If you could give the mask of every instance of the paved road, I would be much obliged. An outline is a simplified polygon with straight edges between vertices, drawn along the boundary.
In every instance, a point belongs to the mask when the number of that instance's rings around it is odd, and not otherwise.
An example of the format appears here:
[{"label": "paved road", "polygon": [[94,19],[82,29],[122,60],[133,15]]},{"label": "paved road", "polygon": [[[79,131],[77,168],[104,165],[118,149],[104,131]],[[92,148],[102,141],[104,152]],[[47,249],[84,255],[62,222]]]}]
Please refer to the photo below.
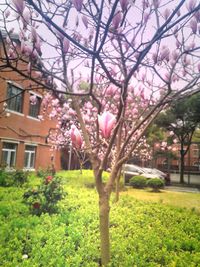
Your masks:
[{"label": "paved road", "polygon": [[165,186],[164,190],[179,192],[185,192],[196,193],[200,193],[200,190],[197,188],[187,187],[171,186]]},{"label": "paved road", "polygon": [[[188,176],[188,174],[186,174],[185,173],[184,178],[185,183],[197,185],[200,185],[200,175],[192,175]],[[171,173],[170,176],[172,182],[179,182],[180,180],[180,174],[177,174]]]}]

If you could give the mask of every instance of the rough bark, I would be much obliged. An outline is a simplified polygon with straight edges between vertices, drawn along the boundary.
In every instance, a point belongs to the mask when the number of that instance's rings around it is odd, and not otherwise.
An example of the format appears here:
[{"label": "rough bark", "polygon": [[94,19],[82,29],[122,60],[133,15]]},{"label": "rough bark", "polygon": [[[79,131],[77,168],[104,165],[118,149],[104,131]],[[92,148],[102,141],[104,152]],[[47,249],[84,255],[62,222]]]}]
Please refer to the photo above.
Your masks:
[{"label": "rough bark", "polygon": [[185,155],[183,146],[181,143],[180,157],[181,155],[180,162],[180,183],[182,183],[183,185],[184,181],[184,157]]},{"label": "rough bark", "polygon": [[109,231],[109,209],[110,211],[109,202],[109,197],[105,192],[100,195],[99,196],[99,208],[100,226],[100,234],[101,258],[101,262],[102,266],[107,266],[108,263],[110,259],[110,250]]},{"label": "rough bark", "polygon": [[115,202],[118,202],[119,200],[120,185],[121,171],[121,167],[117,174],[115,188]]}]

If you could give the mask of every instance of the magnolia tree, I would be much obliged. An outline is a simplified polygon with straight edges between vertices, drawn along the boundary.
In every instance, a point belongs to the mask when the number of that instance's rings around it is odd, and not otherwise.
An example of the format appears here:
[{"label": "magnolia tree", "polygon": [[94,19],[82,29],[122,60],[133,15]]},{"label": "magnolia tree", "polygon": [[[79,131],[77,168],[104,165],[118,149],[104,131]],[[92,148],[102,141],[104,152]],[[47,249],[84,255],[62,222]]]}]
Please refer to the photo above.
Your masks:
[{"label": "magnolia tree", "polygon": [[[17,72],[24,78],[35,81],[38,88],[44,88],[49,91],[44,100],[44,107],[48,113],[48,105],[52,107],[49,117],[58,119],[57,128],[52,137],[56,140],[57,145],[72,144],[77,151],[86,153],[92,165],[99,198],[99,208],[101,251],[101,260],[103,265],[107,265],[110,256],[109,245],[109,201],[113,186],[116,181],[122,165],[130,158],[148,126],[159,113],[163,109],[173,101],[195,93],[199,90],[200,66],[199,60],[200,54],[200,5],[198,1],[192,0],[161,1],[155,0],[106,0],[102,1],[90,0],[13,0],[9,1],[3,0],[4,4],[1,9],[1,22],[4,26],[6,34],[1,34],[4,52],[2,58],[1,73],[8,68]],[[111,169],[108,181],[104,184],[102,180],[102,174],[109,164]],[[12,37],[14,30],[18,32],[18,41],[14,41]]]}]

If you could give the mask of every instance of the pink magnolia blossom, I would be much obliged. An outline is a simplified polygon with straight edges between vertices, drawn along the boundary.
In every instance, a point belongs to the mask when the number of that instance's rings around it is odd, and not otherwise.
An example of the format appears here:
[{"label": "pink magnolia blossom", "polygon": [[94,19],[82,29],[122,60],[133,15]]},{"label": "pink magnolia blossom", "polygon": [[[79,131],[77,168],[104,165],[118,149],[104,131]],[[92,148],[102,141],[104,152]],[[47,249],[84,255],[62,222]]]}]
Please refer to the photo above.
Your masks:
[{"label": "pink magnolia blossom", "polygon": [[73,2],[75,9],[76,7],[76,10],[80,12],[82,8],[83,2],[83,0],[72,0],[72,4]]},{"label": "pink magnolia blossom", "polygon": [[36,105],[37,101],[37,96],[35,95],[31,95],[30,97],[30,101],[31,105]]},{"label": "pink magnolia blossom", "polygon": [[167,142],[163,141],[161,144],[162,147],[165,148],[167,147]]},{"label": "pink magnolia blossom", "polygon": [[72,125],[71,128],[70,132],[71,142],[72,140],[72,145],[77,149],[81,149],[83,141],[81,136],[80,132],[75,125]]},{"label": "pink magnolia blossom", "polygon": [[109,138],[111,134],[111,132],[115,124],[115,116],[109,112],[105,112],[101,115],[98,115],[98,117],[99,127],[102,133],[102,136],[105,138]]},{"label": "pink magnolia blossom", "polygon": [[40,120],[44,120],[43,117],[43,115],[38,115],[38,119]]}]

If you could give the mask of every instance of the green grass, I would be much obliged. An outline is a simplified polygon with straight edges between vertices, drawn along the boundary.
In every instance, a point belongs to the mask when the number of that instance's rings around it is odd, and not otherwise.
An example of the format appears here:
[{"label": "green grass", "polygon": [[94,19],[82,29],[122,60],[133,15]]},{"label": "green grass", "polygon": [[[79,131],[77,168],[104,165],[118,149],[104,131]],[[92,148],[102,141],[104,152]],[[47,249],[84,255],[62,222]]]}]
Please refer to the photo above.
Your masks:
[{"label": "green grass", "polygon": [[[22,202],[22,195],[27,188],[6,187],[6,188],[0,187],[0,266],[5,267],[82,267],[99,267],[99,261],[98,198],[95,188],[91,187],[93,176],[91,171],[84,171],[82,176],[78,170],[69,172],[61,172],[64,188],[68,194],[59,204],[59,213],[51,215],[43,214],[39,217],[29,214],[28,207]],[[200,216],[190,208],[186,209],[174,207],[165,204],[165,202],[158,199],[158,196],[172,196],[176,194],[171,192],[153,193],[137,190],[130,190],[121,194],[120,202],[116,203],[111,202],[110,225],[111,251],[111,262],[109,267],[159,267],[163,266],[176,267],[191,267],[200,266]],[[32,177],[28,186],[35,186],[39,183],[40,179]],[[140,200],[136,199],[137,191],[140,196]],[[155,196],[152,201],[146,196]],[[23,259],[23,255],[27,255],[28,259]],[[184,196],[184,193],[178,193]]]},{"label": "green grass", "polygon": [[196,193],[178,192],[173,192],[162,190],[158,193],[155,193],[148,189],[144,189],[142,190],[138,189],[128,188],[128,191],[122,192],[121,195],[128,196],[126,195],[131,196],[135,199],[150,202],[161,203],[164,205],[168,205],[183,208],[196,210],[199,214],[200,212],[200,193]]}]

